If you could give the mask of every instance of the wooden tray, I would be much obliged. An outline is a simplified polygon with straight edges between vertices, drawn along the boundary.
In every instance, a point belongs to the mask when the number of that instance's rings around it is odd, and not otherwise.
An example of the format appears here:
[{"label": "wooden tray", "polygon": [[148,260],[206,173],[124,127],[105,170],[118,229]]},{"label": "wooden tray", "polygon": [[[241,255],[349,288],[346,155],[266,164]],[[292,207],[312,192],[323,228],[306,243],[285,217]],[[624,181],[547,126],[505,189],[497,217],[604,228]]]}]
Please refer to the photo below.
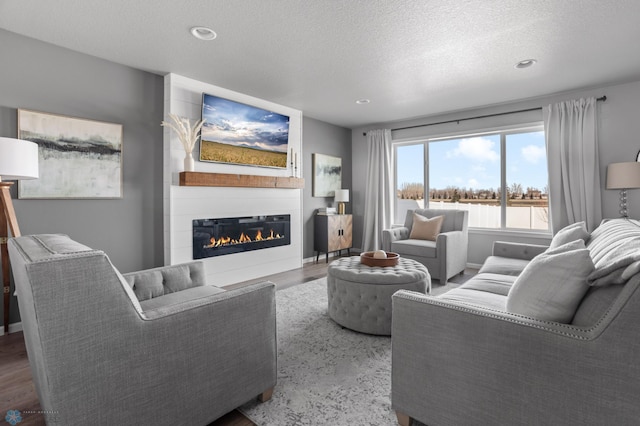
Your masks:
[{"label": "wooden tray", "polygon": [[360,255],[362,265],[363,264],[368,266],[377,267],[383,267],[396,266],[400,257],[398,253],[387,252],[387,259],[373,257],[373,252],[365,252]]}]

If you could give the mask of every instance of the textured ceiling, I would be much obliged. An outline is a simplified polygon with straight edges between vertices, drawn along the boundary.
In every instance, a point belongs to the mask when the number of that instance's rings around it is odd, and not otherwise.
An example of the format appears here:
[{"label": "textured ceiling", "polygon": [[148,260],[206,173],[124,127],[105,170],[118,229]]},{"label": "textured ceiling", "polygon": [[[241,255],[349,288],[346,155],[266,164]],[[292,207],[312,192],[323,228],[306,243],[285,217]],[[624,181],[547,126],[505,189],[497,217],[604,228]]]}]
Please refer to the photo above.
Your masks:
[{"label": "textured ceiling", "polygon": [[[54,0],[0,0],[0,28],[87,54],[162,75],[171,72],[302,110],[308,116],[346,127],[432,115],[640,78],[640,0],[563,0],[460,0],[456,1],[364,0]],[[219,36],[211,42],[196,40],[189,33],[190,26],[210,26]],[[517,61],[529,58],[538,59],[536,66],[518,71],[514,66]],[[356,99],[370,98],[371,104],[356,105]]]}]

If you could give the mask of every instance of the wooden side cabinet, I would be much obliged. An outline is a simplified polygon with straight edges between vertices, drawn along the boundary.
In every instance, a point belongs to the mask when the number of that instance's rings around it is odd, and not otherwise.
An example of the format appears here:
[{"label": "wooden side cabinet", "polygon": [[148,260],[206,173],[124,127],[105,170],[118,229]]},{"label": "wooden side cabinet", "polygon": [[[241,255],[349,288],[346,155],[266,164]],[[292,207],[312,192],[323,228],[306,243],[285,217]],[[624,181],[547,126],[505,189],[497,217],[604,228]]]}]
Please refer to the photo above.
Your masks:
[{"label": "wooden side cabinet", "polygon": [[316,262],[318,261],[320,252],[326,253],[326,261],[328,264],[328,253],[337,251],[340,252],[346,248],[349,256],[352,245],[352,215],[348,214],[338,215],[316,215],[314,222],[314,249],[316,252]]}]

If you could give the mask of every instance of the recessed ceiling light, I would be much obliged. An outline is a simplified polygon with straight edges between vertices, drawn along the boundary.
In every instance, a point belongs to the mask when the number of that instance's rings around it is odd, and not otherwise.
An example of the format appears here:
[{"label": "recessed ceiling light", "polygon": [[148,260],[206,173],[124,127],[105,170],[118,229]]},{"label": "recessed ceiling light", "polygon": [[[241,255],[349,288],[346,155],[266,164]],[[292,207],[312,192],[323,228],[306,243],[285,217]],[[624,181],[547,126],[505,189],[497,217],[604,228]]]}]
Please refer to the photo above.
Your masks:
[{"label": "recessed ceiling light", "polygon": [[538,61],[535,59],[528,59],[520,61],[519,62],[515,64],[515,68],[520,69],[527,68],[535,64]]},{"label": "recessed ceiling light", "polygon": [[214,40],[217,36],[217,34],[211,29],[206,27],[200,26],[195,26],[190,29],[191,34],[196,38],[207,41],[212,40]]},{"label": "recessed ceiling light", "polygon": [[360,99],[355,101],[357,102],[355,103],[360,104],[367,104],[371,102],[369,99]]}]

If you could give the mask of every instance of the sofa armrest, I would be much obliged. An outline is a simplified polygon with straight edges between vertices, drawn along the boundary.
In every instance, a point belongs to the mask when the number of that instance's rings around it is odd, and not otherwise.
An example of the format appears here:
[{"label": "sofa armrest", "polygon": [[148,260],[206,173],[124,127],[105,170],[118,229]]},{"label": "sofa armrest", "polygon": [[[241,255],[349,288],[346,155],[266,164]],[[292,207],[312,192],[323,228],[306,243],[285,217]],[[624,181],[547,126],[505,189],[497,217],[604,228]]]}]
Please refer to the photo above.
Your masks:
[{"label": "sofa armrest", "polygon": [[530,244],[518,243],[499,241],[495,241],[493,244],[492,255],[497,256],[517,259],[526,260],[531,260],[536,256],[544,252],[549,246]]},{"label": "sofa armrest", "polygon": [[[412,292],[398,291],[392,298],[392,403],[393,409],[427,424],[570,424],[591,424],[606,423],[607,416],[614,416],[619,424],[631,421],[630,413],[621,414],[624,410],[634,411],[631,394],[640,390],[640,384],[628,385],[624,363],[632,362],[633,355],[624,350],[617,352],[614,360],[611,355],[611,345],[619,348],[618,336],[605,326],[588,329],[567,324],[548,322],[459,302],[446,301]],[[625,383],[626,390],[620,390],[620,383]],[[617,401],[612,406],[605,401]]]},{"label": "sofa armrest", "polygon": [[393,227],[395,228],[386,229],[382,231],[382,250],[391,251],[391,244],[395,241],[409,239],[409,229],[405,227]]}]

